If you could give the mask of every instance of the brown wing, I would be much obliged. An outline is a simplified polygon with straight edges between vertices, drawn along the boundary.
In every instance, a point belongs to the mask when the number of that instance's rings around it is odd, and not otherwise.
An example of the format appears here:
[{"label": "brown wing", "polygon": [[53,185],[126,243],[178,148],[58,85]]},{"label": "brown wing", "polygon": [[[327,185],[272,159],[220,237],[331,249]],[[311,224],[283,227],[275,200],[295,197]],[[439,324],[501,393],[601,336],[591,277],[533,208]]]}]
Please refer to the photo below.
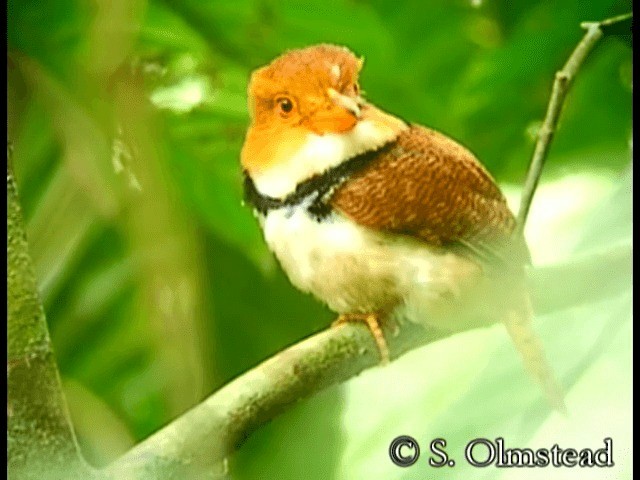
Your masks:
[{"label": "brown wing", "polygon": [[335,191],[330,201],[333,208],[362,225],[378,230],[409,235],[435,246],[460,246],[475,257],[489,263],[510,263],[517,259],[520,264],[529,260],[528,250],[523,240],[513,240],[515,219],[499,189],[490,175],[471,153],[451,139],[437,132],[418,126],[413,126],[398,137],[397,141],[381,150],[378,158],[351,178]]}]

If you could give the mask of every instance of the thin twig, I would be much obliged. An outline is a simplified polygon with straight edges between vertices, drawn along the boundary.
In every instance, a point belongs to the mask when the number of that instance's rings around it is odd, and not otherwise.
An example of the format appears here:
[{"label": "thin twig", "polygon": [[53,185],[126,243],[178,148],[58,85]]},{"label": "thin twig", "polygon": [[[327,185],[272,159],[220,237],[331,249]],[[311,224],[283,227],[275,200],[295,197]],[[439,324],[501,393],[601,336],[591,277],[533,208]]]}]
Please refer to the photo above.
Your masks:
[{"label": "thin twig", "polygon": [[530,164],[521,198],[520,208],[518,213],[516,230],[519,235],[523,233],[532,200],[536,190],[554,133],[555,133],[565,98],[575,77],[587,56],[598,41],[603,35],[603,28],[632,18],[631,13],[596,22],[583,22],[580,26],[588,31],[576,47],[561,70],[556,73],[554,82],[544,121],[538,133],[538,138]]}]

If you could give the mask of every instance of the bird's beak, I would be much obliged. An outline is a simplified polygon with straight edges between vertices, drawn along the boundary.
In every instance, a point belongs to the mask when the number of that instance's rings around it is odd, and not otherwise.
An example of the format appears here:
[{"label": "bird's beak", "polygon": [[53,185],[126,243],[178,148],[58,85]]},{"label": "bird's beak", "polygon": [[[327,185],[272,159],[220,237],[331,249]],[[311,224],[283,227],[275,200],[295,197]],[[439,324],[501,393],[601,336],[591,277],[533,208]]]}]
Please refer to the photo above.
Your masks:
[{"label": "bird's beak", "polygon": [[357,101],[357,100],[351,97],[341,94],[332,88],[329,88],[328,91],[329,98],[337,105],[345,109],[350,112],[358,119],[361,117],[361,113],[360,106]]},{"label": "bird's beak", "polygon": [[308,126],[316,133],[320,135],[328,133],[344,133],[353,129],[362,115],[360,106],[356,100],[340,93],[335,90],[330,88],[328,94],[330,101],[328,107],[317,111],[308,119]]}]

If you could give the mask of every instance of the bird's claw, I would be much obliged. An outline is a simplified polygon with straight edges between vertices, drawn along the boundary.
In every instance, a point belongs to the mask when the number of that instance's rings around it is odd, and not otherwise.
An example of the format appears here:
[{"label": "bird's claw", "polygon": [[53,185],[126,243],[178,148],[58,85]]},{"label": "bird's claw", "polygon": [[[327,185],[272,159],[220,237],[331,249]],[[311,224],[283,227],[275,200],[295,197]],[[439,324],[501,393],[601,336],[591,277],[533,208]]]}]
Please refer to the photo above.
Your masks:
[{"label": "bird's claw", "polygon": [[359,313],[353,313],[349,314],[341,314],[330,326],[335,327],[345,323],[359,322],[363,322],[366,324],[374,339],[381,357],[381,364],[386,366],[390,361],[390,352],[380,324],[379,316],[374,313],[369,313],[365,314]]}]

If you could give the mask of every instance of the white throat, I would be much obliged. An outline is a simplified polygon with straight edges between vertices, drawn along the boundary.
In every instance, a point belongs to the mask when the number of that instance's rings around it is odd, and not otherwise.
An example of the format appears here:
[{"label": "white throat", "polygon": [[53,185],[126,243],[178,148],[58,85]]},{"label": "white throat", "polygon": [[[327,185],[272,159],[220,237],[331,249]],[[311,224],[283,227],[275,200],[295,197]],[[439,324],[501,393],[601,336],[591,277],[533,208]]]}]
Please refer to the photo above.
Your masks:
[{"label": "white throat", "polygon": [[287,161],[276,164],[265,170],[255,174],[252,179],[257,189],[261,194],[276,198],[282,198],[293,192],[298,184],[314,175],[319,174],[353,157],[368,151],[377,149],[397,137],[397,131],[384,127],[373,121],[365,119],[358,122],[353,129],[345,133],[331,133],[320,135],[309,133],[305,142]]}]

